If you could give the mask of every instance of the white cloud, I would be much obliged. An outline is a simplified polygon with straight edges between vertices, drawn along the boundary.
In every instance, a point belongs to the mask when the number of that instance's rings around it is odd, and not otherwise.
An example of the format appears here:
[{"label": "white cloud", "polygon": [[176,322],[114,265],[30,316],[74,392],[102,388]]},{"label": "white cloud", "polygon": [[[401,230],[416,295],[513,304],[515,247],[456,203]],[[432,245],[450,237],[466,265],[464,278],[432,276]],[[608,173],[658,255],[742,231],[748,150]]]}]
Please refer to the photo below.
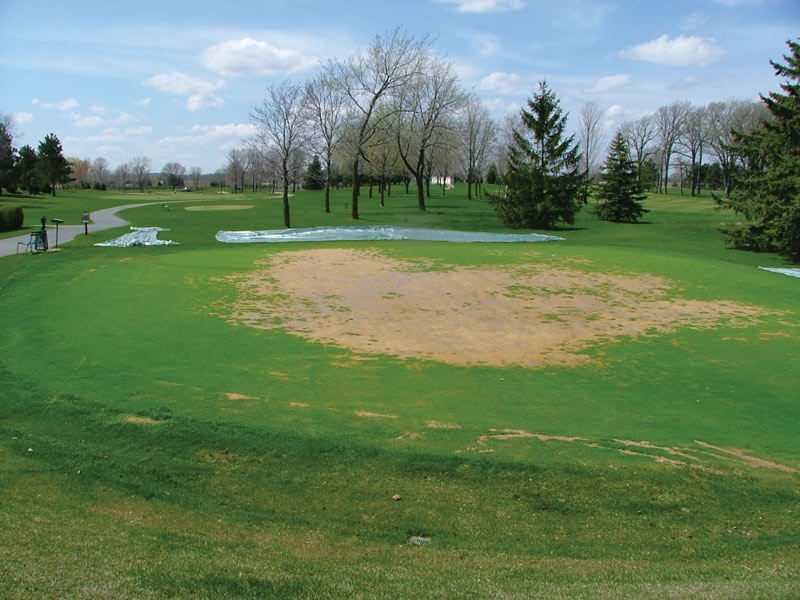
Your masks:
[{"label": "white cloud", "polygon": [[617,104],[613,105],[606,111],[605,116],[608,117],[612,117],[622,113],[623,112],[623,108],[620,104]]},{"label": "white cloud", "polygon": [[602,92],[614,89],[627,85],[631,82],[631,76],[626,74],[615,74],[617,75],[606,76],[601,78],[592,85],[590,89],[593,92]]},{"label": "white cloud", "polygon": [[34,117],[32,113],[28,112],[19,112],[21,113],[16,113],[11,116],[16,124],[21,124],[32,121]]},{"label": "white cloud", "polygon": [[494,98],[492,99],[482,99],[482,103],[490,112],[494,117],[502,117],[509,115],[518,114],[521,107],[518,102],[509,102],[508,100],[500,98]]},{"label": "white cloud", "polygon": [[223,81],[213,83],[178,72],[173,72],[169,74],[160,74],[152,77],[143,83],[164,92],[187,97],[187,109],[191,111],[206,110],[210,108],[222,106],[225,100],[212,93],[224,85]]},{"label": "white cloud", "polygon": [[244,138],[257,134],[257,126],[250,124],[239,124],[229,123],[231,124],[210,126],[204,125],[194,125],[190,131],[202,133],[205,137],[212,138],[231,137]]},{"label": "white cloud", "polygon": [[94,104],[90,109],[94,114],[89,116],[74,112],[69,115],[74,126],[82,128],[97,127],[107,127],[133,121],[133,117],[129,113],[112,108],[97,104]]},{"label": "white cloud", "polygon": [[73,114],[73,125],[77,127],[98,127],[103,126],[104,120],[100,117],[96,115],[90,116],[82,116],[78,114]]},{"label": "white cloud", "polygon": [[141,126],[139,127],[129,127],[125,129],[124,133],[127,135],[145,135],[153,132],[152,127],[148,126]]},{"label": "white cloud", "polygon": [[139,106],[145,106],[149,105],[151,101],[151,97],[146,97],[134,101],[134,105]]},{"label": "white cloud", "polygon": [[201,53],[201,60],[205,66],[225,76],[266,76],[284,73],[292,73],[308,70],[316,66],[319,62],[316,57],[307,55],[297,49],[288,47],[280,48],[266,42],[253,39],[249,37],[237,40],[231,40],[209,47]]},{"label": "white cloud", "polygon": [[79,105],[78,101],[73,98],[66,99],[60,102],[51,103],[41,102],[38,98],[32,100],[33,104],[41,106],[41,107],[50,109],[54,108],[61,111],[67,111],[73,109]]},{"label": "white cloud", "polygon": [[176,156],[176,152],[182,152],[189,148],[211,147],[220,150],[231,148],[240,147],[243,139],[254,135],[257,129],[254,125],[242,123],[231,123],[222,125],[195,125],[186,130],[186,135],[165,136],[157,140],[153,145],[155,153],[165,156]]},{"label": "white cloud", "polygon": [[504,95],[509,95],[518,92],[520,87],[521,77],[515,73],[494,72],[479,81],[476,87],[479,90]]},{"label": "white cloud", "polygon": [[500,55],[502,48],[499,38],[494,34],[483,32],[471,32],[466,36],[470,43],[471,44],[477,44],[479,54],[485,56],[491,56]]},{"label": "white cloud", "polygon": [[672,40],[665,34],[654,40],[626,48],[620,51],[619,55],[624,58],[674,66],[699,65],[703,66],[713,63],[725,53],[725,49],[716,45],[714,39],[694,36],[679,36]]},{"label": "white cloud", "polygon": [[710,17],[705,14],[697,12],[693,12],[681,18],[680,27],[685,30],[697,29],[705,25],[709,21]]},{"label": "white cloud", "polygon": [[505,12],[522,9],[526,4],[521,0],[437,0],[441,3],[455,5],[457,11],[465,13],[478,13]]}]

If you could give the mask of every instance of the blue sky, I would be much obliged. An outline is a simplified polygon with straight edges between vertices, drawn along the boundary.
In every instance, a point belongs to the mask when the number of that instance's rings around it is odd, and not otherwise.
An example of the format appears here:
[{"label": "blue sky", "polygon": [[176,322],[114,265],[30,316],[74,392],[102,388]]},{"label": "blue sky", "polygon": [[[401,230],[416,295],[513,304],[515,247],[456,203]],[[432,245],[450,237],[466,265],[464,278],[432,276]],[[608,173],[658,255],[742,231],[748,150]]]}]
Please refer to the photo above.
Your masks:
[{"label": "blue sky", "polygon": [[58,135],[67,156],[108,159],[112,169],[138,155],[149,156],[154,172],[171,160],[209,172],[224,166],[226,153],[253,132],[248,115],[262,102],[268,85],[288,78],[303,82],[314,75],[321,61],[348,56],[376,36],[401,25],[410,35],[431,35],[436,49],[452,61],[465,87],[474,89],[497,119],[519,110],[541,79],[546,79],[576,123],[581,103],[594,99],[604,111],[609,133],[621,122],[637,118],[675,100],[687,100],[696,105],[733,98],[750,100],[779,86],[768,60],[780,60],[787,51],[786,40],[800,36],[800,2],[796,0],[675,0],[656,2],[641,0],[533,0],[281,1],[80,1],[0,0],[0,112],[14,116],[18,123],[15,145],[36,145],[49,132]]}]

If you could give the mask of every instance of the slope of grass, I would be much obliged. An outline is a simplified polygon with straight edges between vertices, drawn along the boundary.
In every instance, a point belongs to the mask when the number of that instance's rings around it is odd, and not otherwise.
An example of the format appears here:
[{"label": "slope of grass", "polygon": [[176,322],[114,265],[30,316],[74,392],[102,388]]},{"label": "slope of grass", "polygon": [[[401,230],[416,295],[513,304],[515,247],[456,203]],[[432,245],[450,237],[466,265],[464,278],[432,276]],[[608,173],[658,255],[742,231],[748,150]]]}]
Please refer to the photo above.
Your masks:
[{"label": "slope of grass", "polygon": [[[9,598],[259,598],[532,597],[575,598],[794,598],[800,586],[798,472],[762,467],[722,450],[736,449],[793,470],[800,470],[797,281],[754,269],[754,264],[781,265],[782,258],[726,250],[714,228],[723,217],[705,200],[652,197],[647,225],[603,224],[582,213],[575,228],[559,232],[567,241],[541,245],[403,243],[342,243],[346,247],[373,246],[398,258],[434,260],[434,264],[491,265],[579,262],[588,270],[652,274],[674,280],[682,297],[752,303],[771,313],[750,327],[691,331],[598,345],[586,351],[594,360],[580,368],[463,367],[383,356],[360,362],[346,349],[314,344],[278,331],[260,331],[230,324],[224,317],[237,292],[225,278],[252,269],[256,260],[303,245],[222,245],[212,238],[217,230],[280,228],[280,201],[243,193],[227,197],[194,196],[198,203],[252,205],[252,210],[188,212],[179,204],[134,209],[124,215],[136,225],[159,225],[181,246],[119,249],[91,246],[125,231],[94,232],[53,254],[0,259],[0,381],[0,485],[4,495],[0,519],[0,587]],[[362,198],[363,222],[503,231],[489,208],[457,190],[418,214],[414,196],[394,193],[385,210]],[[323,214],[320,194],[302,192],[292,199],[293,225],[348,224],[345,189],[333,195],[333,214]],[[574,441],[490,437],[506,429],[582,438]],[[670,463],[680,447],[703,459],[692,466]],[[408,544],[413,537],[430,540],[426,547]]]}]

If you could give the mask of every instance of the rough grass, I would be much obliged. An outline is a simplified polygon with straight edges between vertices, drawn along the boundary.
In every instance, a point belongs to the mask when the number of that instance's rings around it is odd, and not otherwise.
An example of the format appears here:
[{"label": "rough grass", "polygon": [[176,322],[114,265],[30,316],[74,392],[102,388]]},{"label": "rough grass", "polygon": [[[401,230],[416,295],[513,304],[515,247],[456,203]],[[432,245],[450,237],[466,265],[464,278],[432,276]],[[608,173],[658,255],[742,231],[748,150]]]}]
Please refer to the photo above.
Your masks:
[{"label": "rough grass", "polygon": [[[363,356],[273,331],[258,331],[228,323],[224,312],[237,295],[227,276],[246,271],[268,253],[308,246],[222,245],[212,239],[218,229],[280,228],[280,202],[242,194],[216,202],[255,205],[248,211],[188,211],[158,206],[128,212],[135,225],[164,226],[181,246],[131,249],[94,248],[91,243],[112,238],[124,230],[92,233],[54,254],[0,259],[0,379],[3,383],[0,407],[0,588],[8,598],[435,598],[795,598],[800,588],[798,473],[754,465],[735,452],[799,470],[800,375],[792,361],[800,337],[796,280],[756,270],[753,265],[781,266],[782,258],[726,250],[714,228],[722,216],[705,200],[651,197],[647,225],[613,225],[582,217],[563,243],[542,245],[378,243],[382,253],[430,265],[524,265],[538,259],[612,273],[648,273],[676,281],[683,297],[754,304],[775,313],[750,327],[691,330],[592,347],[592,364],[579,368],[457,367],[429,361]],[[414,197],[395,193],[384,210],[362,198],[364,221],[502,231],[484,203],[453,194],[417,214]],[[346,224],[343,192],[334,196],[334,213],[324,216],[320,194],[301,194],[292,199],[294,225]],[[88,194],[70,202],[126,203]],[[408,545],[410,535],[431,538],[426,547]],[[697,458],[698,468],[672,449]]]}]

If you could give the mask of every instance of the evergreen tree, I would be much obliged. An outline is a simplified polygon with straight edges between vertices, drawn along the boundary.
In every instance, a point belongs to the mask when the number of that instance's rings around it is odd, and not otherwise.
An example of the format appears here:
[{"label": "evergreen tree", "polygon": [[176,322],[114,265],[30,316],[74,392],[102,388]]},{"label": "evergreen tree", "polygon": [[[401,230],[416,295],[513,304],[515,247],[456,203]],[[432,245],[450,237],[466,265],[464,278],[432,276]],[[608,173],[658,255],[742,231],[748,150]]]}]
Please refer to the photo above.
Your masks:
[{"label": "evergreen tree", "polygon": [[37,157],[36,152],[30,145],[25,145],[19,151],[19,157],[16,164],[17,181],[21,187],[27,191],[29,195],[38,194],[40,189],[37,168]]},{"label": "evergreen tree", "polygon": [[780,86],[785,93],[770,92],[768,97],[760,96],[770,114],[770,118],[763,121],[760,127],[747,132],[734,132],[735,146],[741,153],[745,167],[738,173],[736,188],[730,199],[716,199],[719,204],[745,216],[749,223],[743,227],[729,226],[721,230],[727,234],[729,244],[761,251],[776,251],[800,257],[800,43],[788,41],[792,56],[784,56],[787,64],[783,65],[770,61],[777,75],[788,80]]},{"label": "evergreen tree", "polygon": [[584,175],[580,168],[580,154],[573,136],[566,136],[567,117],[554,93],[548,89],[546,82],[541,82],[537,93],[527,103],[530,110],[521,109],[521,119],[526,131],[513,130],[513,144],[509,149],[509,160],[507,174],[504,180],[507,186],[505,194],[490,195],[490,201],[502,221],[509,226],[531,228],[553,228],[557,223],[573,224],[583,199]]},{"label": "evergreen tree", "polygon": [[593,211],[600,219],[617,222],[635,222],[639,220],[643,213],[650,212],[640,204],[646,197],[640,190],[637,180],[637,167],[635,162],[631,157],[629,147],[622,133],[618,133],[614,139],[604,166],[603,181],[598,187],[596,195],[599,201]]},{"label": "evergreen tree", "polygon": [[50,184],[52,195],[56,196],[56,184],[68,181],[71,173],[71,168],[68,162],[64,156],[61,144],[57,137],[53,134],[49,134],[45,138],[39,145],[38,150],[38,168],[43,177],[44,181]]},{"label": "evergreen tree", "polygon": [[496,165],[493,161],[489,166],[487,172],[486,179],[486,183],[492,185],[501,184],[501,179]]},{"label": "evergreen tree", "polygon": [[325,174],[322,168],[318,155],[315,154],[304,175],[303,180],[303,188],[309,190],[320,190],[325,188]]},{"label": "evergreen tree", "polygon": [[0,195],[3,187],[12,192],[16,189],[15,172],[15,150],[12,144],[13,140],[11,130],[12,126],[10,118],[6,118],[0,113]]}]

